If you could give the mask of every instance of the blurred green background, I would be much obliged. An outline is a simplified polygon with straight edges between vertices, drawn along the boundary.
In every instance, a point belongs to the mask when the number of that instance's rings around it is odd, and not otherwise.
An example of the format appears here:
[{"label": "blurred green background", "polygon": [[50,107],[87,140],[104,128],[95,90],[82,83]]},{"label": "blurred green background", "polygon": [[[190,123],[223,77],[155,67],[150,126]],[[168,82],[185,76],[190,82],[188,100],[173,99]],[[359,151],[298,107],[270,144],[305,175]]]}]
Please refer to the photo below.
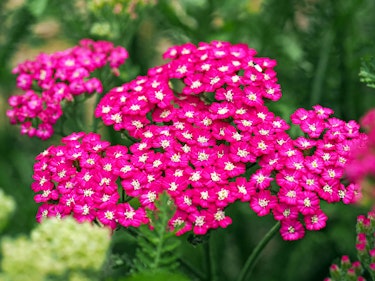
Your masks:
[{"label": "blurred green background", "polygon": [[[279,61],[276,69],[283,93],[283,98],[272,106],[273,110],[285,119],[298,107],[310,108],[316,104],[333,108],[337,117],[347,120],[358,119],[370,108],[375,106],[375,90],[360,83],[358,75],[362,60],[375,55],[375,0],[247,0],[111,0],[75,0],[71,1],[51,0],[0,0],[0,187],[15,199],[18,207],[3,235],[14,236],[21,233],[28,233],[35,224],[36,205],[33,201],[33,193],[30,189],[32,170],[35,156],[59,138],[44,142],[19,135],[18,128],[11,127],[5,115],[8,97],[18,92],[15,86],[15,76],[10,72],[17,63],[33,58],[40,52],[51,53],[75,45],[82,38],[106,39],[125,47],[131,53],[125,67],[126,72],[122,78],[129,80],[137,75],[145,74],[148,68],[161,63],[161,54],[170,46],[187,42],[197,43],[201,41],[223,40],[235,43],[245,43],[258,51],[258,56],[270,57]],[[308,233],[303,240],[295,242],[284,242],[278,236],[268,245],[255,269],[252,280],[323,280],[332,261],[345,253],[355,258],[355,228],[356,216],[369,210],[367,205],[352,206],[322,206],[329,216],[327,228],[320,232]],[[233,280],[253,247],[273,224],[272,218],[257,218],[247,206],[239,203],[229,209],[234,222],[229,228],[212,233],[216,253],[215,257],[221,271],[221,280]],[[199,245],[194,247],[187,243],[184,247],[184,255],[191,259],[191,264],[199,268],[204,267]]]}]

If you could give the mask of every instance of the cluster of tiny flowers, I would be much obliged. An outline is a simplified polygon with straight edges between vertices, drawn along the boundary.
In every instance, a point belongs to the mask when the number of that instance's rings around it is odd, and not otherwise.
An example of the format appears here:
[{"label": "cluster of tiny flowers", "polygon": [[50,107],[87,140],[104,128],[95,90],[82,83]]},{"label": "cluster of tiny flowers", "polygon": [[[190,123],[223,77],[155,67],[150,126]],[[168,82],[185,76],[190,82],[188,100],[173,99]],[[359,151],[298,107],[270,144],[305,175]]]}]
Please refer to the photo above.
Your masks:
[{"label": "cluster of tiny flowers", "polygon": [[33,182],[31,186],[32,190],[37,193],[33,199],[38,203],[42,203],[37,214],[37,220],[41,221],[44,217],[64,217],[71,214],[78,222],[89,221],[96,221],[113,229],[117,228],[117,223],[125,227],[132,226],[136,227],[148,222],[144,208],[136,210],[127,203],[118,203],[120,196],[118,189],[117,180],[127,178],[127,167],[125,163],[129,163],[129,155],[126,146],[110,146],[109,142],[101,140],[99,135],[92,133],[74,133],[62,139],[63,145],[50,147],[36,157],[37,161],[34,166]]},{"label": "cluster of tiny flowers", "polygon": [[63,101],[72,101],[76,95],[99,93],[103,91],[102,83],[97,77],[90,77],[95,70],[104,67],[108,63],[114,74],[118,75],[118,67],[123,64],[128,56],[127,52],[122,46],[114,47],[113,43],[105,41],[93,41],[89,39],[83,39],[77,46],[63,51],[50,54],[41,54],[33,61],[26,61],[18,65],[12,72],[17,75],[17,87],[24,91],[24,94],[11,96],[9,99],[9,104],[12,108],[7,111],[7,115],[10,120],[11,124],[21,124],[21,134],[26,134],[31,137],[35,136],[44,140],[50,138],[54,132],[53,126],[63,114],[62,105]]},{"label": "cluster of tiny flowers", "polygon": [[259,162],[263,170],[270,170],[276,171],[275,181],[280,188],[277,193],[278,202],[273,210],[273,214],[276,220],[281,220],[281,234],[285,240],[295,240],[304,236],[304,229],[299,219],[302,214],[304,227],[309,230],[317,230],[325,228],[327,217],[320,208],[320,201],[323,200],[329,203],[333,203],[341,201],[346,204],[354,203],[360,195],[359,185],[348,182],[345,178],[345,167],[350,157],[351,145],[362,135],[359,131],[359,124],[353,121],[346,122],[330,116],[334,112],[330,109],[317,105],[312,110],[298,109],[291,115],[291,121],[300,127],[305,135],[293,140],[286,135],[283,139],[276,140],[280,147]]},{"label": "cluster of tiny flowers", "polygon": [[[156,5],[157,1],[155,0],[88,0],[86,5],[87,9],[82,10],[83,13],[88,15],[92,18],[90,32],[94,37],[116,39],[121,38],[125,32],[129,29],[129,25],[118,25],[118,21],[128,21],[131,26],[132,21],[136,19],[148,9]],[[110,14],[109,11],[113,11]]]},{"label": "cluster of tiny flowers", "polygon": [[274,142],[278,134],[289,127],[285,122],[268,110],[264,104],[265,100],[278,100],[281,96],[280,88],[276,80],[275,61],[267,58],[255,58],[255,51],[242,44],[232,45],[226,42],[213,42],[209,44],[203,42],[197,47],[191,44],[170,48],[164,56],[171,59],[169,63],[150,69],[147,76],[142,76],[110,91],[101,101],[96,110],[96,117],[101,117],[105,125],[112,125],[115,130],[126,130],[130,136],[139,140],[129,148],[132,153],[132,170],[127,180],[122,181],[122,185],[127,194],[139,197],[142,205],[153,208],[152,202],[160,191],[166,190],[172,198],[177,208],[176,214],[171,220],[171,226],[185,225],[177,234],[192,230],[197,234],[205,234],[210,228],[225,227],[232,222],[224,213],[225,207],[237,200],[248,201],[256,191],[256,187],[243,176],[247,165],[254,164],[260,156],[274,150]]},{"label": "cluster of tiny flowers", "polygon": [[99,280],[95,277],[99,276],[99,272],[105,260],[110,244],[110,231],[106,228],[101,228],[93,225],[87,222],[81,224],[69,217],[61,220],[55,218],[47,219],[41,224],[31,231],[30,237],[21,236],[16,238],[4,237],[1,242],[2,253],[0,280],[5,281],[23,280],[28,281],[65,280],[69,281],[78,280]]},{"label": "cluster of tiny flowers", "polygon": [[375,109],[371,109],[361,120],[361,125],[366,131],[366,135],[353,144],[352,150],[353,150],[350,161],[349,165],[347,167],[347,173],[351,180],[358,183],[362,184],[364,192],[368,191],[371,193],[369,197],[374,198],[373,187],[374,186],[375,172]]},{"label": "cluster of tiny flowers", "polygon": [[336,264],[332,264],[329,269],[330,276],[329,278],[325,278],[324,281],[364,281],[366,280],[362,275],[364,271],[362,265],[359,261],[351,262],[351,261],[348,256],[343,256],[340,261],[340,265]]},{"label": "cluster of tiny flowers", "polygon": [[[299,125],[306,136],[292,140],[286,132],[290,126],[265,106],[265,101],[276,101],[282,96],[273,67],[277,64],[273,59],[255,57],[256,52],[245,45],[214,41],[210,43],[201,43],[197,46],[190,43],[170,48],[163,56],[171,60],[163,65],[150,69],[147,74],[112,90],[104,96],[96,109],[96,117],[100,117],[106,126],[113,126],[115,130],[124,131],[138,142],[130,146],[130,162],[124,166],[127,176],[121,183],[127,195],[139,198],[142,206],[150,209],[154,208],[153,203],[161,191],[166,190],[178,209],[170,221],[171,228],[184,224],[178,235],[191,230],[196,234],[204,234],[210,229],[229,226],[232,219],[225,215],[225,208],[236,200],[247,202],[260,217],[272,213],[277,221],[282,221],[281,234],[285,240],[295,240],[304,237],[305,229],[318,230],[324,227],[327,217],[320,208],[320,201],[352,203],[355,199],[358,187],[354,185],[344,185],[341,180],[352,140],[359,137],[359,126],[354,121],[346,122],[329,116],[334,112],[318,105],[312,110],[299,109],[291,116],[292,122]],[[244,173],[256,163],[261,167],[249,177]]]},{"label": "cluster of tiny flowers", "polygon": [[137,7],[152,6],[156,5],[157,1],[155,0],[129,0],[125,1],[109,0],[89,0],[88,3],[88,7],[94,14],[99,14],[109,8],[111,9],[114,14],[127,14],[133,19],[138,18],[137,11]]},{"label": "cluster of tiny flowers", "polygon": [[341,260],[341,266],[334,264],[330,267],[330,278],[326,278],[325,281],[363,281],[366,279],[363,277],[365,269],[374,281],[375,277],[375,213],[371,212],[366,216],[362,215],[358,216],[357,221],[356,230],[357,234],[356,243],[357,256],[359,260],[351,263],[348,256],[343,256]]}]

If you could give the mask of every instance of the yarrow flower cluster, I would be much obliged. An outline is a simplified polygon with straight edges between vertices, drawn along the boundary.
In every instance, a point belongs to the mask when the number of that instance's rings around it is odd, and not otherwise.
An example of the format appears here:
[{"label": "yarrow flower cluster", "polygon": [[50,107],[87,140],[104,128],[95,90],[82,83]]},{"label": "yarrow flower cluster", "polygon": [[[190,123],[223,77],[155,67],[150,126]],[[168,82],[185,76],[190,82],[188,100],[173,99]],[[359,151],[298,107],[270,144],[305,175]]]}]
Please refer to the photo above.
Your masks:
[{"label": "yarrow flower cluster", "polygon": [[[350,156],[351,144],[361,136],[358,123],[352,121],[346,122],[330,116],[334,112],[330,109],[317,105],[312,110],[298,109],[291,116],[292,122],[300,127],[305,136],[292,140],[283,141],[282,148],[275,154],[281,156],[276,163],[283,163],[283,167],[276,176],[276,182],[280,187],[278,192],[279,202],[287,204],[287,208],[281,208],[281,213],[275,210],[273,212],[276,219],[275,213],[286,218],[281,220],[281,233],[284,239],[291,240],[303,237],[304,233],[301,223],[295,220],[298,216],[298,212],[303,215],[306,229],[311,230],[318,230],[325,227],[327,217],[322,211],[319,206],[321,200],[331,203],[342,201],[346,204],[354,203],[359,195],[359,184],[350,184],[343,180],[345,166]],[[274,157],[270,158],[274,161]]]},{"label": "yarrow flower cluster", "polygon": [[374,235],[375,231],[375,212],[368,212],[367,216],[361,215],[357,217],[357,221],[356,230],[357,234],[356,243],[357,256],[359,260],[354,262],[351,262],[348,256],[343,256],[341,259],[341,265],[334,264],[330,266],[330,278],[326,278],[325,281],[338,281],[345,280],[362,281],[366,280],[364,276],[365,269],[368,272],[372,280],[375,278],[375,239]]},{"label": "yarrow flower cluster", "polygon": [[37,161],[34,166],[32,189],[36,192],[35,201],[42,204],[38,210],[37,219],[39,221],[46,217],[63,217],[71,215],[80,222],[95,220],[115,230],[118,223],[126,227],[131,226],[136,227],[148,222],[144,208],[135,211],[128,203],[118,203],[120,196],[118,192],[117,180],[124,177],[130,171],[126,170],[131,165],[125,165],[129,160],[128,149],[124,146],[110,146],[109,142],[101,140],[98,134],[75,133],[62,139],[63,145],[50,147],[42,153],[36,157]]},{"label": "yarrow flower cluster", "polygon": [[[117,225],[136,226],[148,222],[145,209],[155,210],[154,203],[160,193],[166,191],[176,206],[176,212],[169,222],[172,229],[178,227],[178,235],[192,230],[195,234],[204,235],[210,229],[228,226],[232,220],[225,213],[226,207],[236,201],[246,202],[260,217],[271,213],[277,221],[281,221],[281,234],[284,240],[295,240],[303,237],[306,230],[318,230],[325,227],[327,217],[320,207],[320,201],[353,203],[358,195],[358,185],[347,184],[342,178],[352,142],[360,137],[359,125],[353,121],[347,122],[331,117],[333,110],[317,105],[312,110],[298,109],[291,117],[292,122],[300,127],[304,135],[294,140],[286,132],[289,128],[287,122],[269,110],[265,102],[280,100],[281,92],[273,67],[277,64],[273,59],[256,57],[256,51],[242,44],[214,41],[196,46],[190,43],[170,48],[163,56],[170,62],[149,70],[147,74],[113,89],[102,98],[95,111],[96,117],[101,118],[104,124],[122,132],[135,141],[129,148],[122,146],[112,146],[94,134],[76,133],[63,139],[64,146],[51,147],[37,157],[38,162],[34,166],[34,181],[32,188],[37,194],[35,200],[43,203],[37,217],[73,214],[77,220],[96,220],[114,229]],[[127,202],[133,198],[139,199],[140,207],[136,210]],[[118,195],[117,182],[121,183],[123,196]],[[250,176],[250,167],[254,172]]]},{"label": "yarrow flower cluster", "polygon": [[30,237],[21,236],[16,238],[4,237],[1,242],[1,247],[2,253],[0,281],[22,280],[43,281],[52,279],[73,281],[76,280],[99,280],[98,274],[104,262],[111,242],[109,228],[102,228],[94,226],[87,222],[81,224],[69,217],[61,220],[56,218],[47,219],[41,224],[31,231]]},{"label": "yarrow flower cluster", "polygon": [[[90,33],[97,38],[108,38],[115,41],[123,37],[123,35],[129,32],[133,23],[136,28],[135,20],[148,9],[152,9],[156,4],[157,0],[88,0],[83,8],[82,6],[79,14],[91,18]],[[117,24],[120,22],[125,22],[126,20],[127,24]]]},{"label": "yarrow flower cluster", "polygon": [[54,132],[53,126],[63,114],[62,106],[63,102],[68,102],[73,100],[75,96],[84,94],[101,93],[103,90],[102,81],[95,77],[90,76],[96,70],[103,67],[108,64],[114,74],[118,75],[118,67],[123,64],[128,56],[127,50],[120,46],[115,47],[112,42],[102,41],[93,41],[88,39],[80,40],[79,45],[69,49],[51,54],[41,54],[33,61],[26,61],[15,68],[13,73],[18,75],[17,80],[17,87],[26,92],[22,95],[14,95],[9,98],[9,105],[13,108],[7,111],[11,124],[21,124],[21,133],[26,134],[31,137],[35,136],[44,140],[50,138]]},{"label": "yarrow flower cluster", "polygon": [[99,14],[104,10],[109,7],[115,15],[120,14],[127,14],[133,19],[138,18],[137,11],[137,7],[152,6],[156,5],[157,1],[155,0],[129,0],[125,1],[105,0],[88,0],[88,6],[89,10],[96,14]]}]

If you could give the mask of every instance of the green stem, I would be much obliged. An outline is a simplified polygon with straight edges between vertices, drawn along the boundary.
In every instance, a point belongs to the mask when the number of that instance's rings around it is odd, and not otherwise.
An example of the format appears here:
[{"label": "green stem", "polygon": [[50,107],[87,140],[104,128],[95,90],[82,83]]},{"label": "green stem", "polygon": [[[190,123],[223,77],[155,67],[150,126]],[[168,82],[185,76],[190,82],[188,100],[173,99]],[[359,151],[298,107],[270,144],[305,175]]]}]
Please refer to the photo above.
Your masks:
[{"label": "green stem", "polygon": [[[75,113],[74,116],[75,114],[75,120],[74,118],[76,126],[79,131],[83,131],[83,132],[85,131],[85,127],[81,119],[81,115],[80,117],[79,115]],[[76,110],[75,112],[77,112]]]},{"label": "green stem", "polygon": [[240,273],[238,278],[237,281],[241,281],[250,280],[245,278],[251,273],[251,272],[255,265],[258,258],[260,254],[268,243],[278,231],[280,226],[280,222],[277,222],[269,231],[263,238],[252,252],[250,256],[248,258]]},{"label": "green stem", "polygon": [[81,110],[79,110],[79,104],[80,104],[83,102],[75,98],[73,101],[73,104],[71,109],[72,111],[71,118],[73,118],[74,124],[76,128],[74,128],[75,132],[76,130],[81,131],[85,131],[84,128],[84,126],[81,120],[81,117],[79,113],[81,113]]},{"label": "green stem", "polygon": [[310,104],[314,105],[320,102],[323,92],[323,88],[326,77],[326,72],[328,68],[329,61],[331,49],[333,44],[334,38],[333,32],[330,30],[328,30],[323,38],[323,41],[320,52],[319,59],[312,85],[312,89],[310,97]]},{"label": "green stem", "polygon": [[121,202],[125,202],[125,192],[123,188],[121,191]]},{"label": "green stem", "polygon": [[207,241],[207,244],[209,244],[209,252],[208,250],[209,257],[209,261],[211,265],[210,264],[211,272],[211,279],[208,281],[214,281],[218,280],[218,274],[217,261],[215,258],[216,256],[214,252],[215,247],[212,247],[212,242],[213,244],[212,238]]},{"label": "green stem", "polygon": [[209,246],[209,241],[205,241],[207,242],[204,245],[204,259],[206,264],[205,268],[206,266],[207,279],[206,279],[207,281],[211,280],[211,265],[209,251],[210,251]]},{"label": "green stem", "polygon": [[218,279],[217,269],[215,256],[212,245],[212,238],[209,233],[208,235],[207,233],[207,239],[203,245],[204,247],[204,258],[206,265],[205,264],[206,270],[206,278],[199,280],[215,281],[219,280]]},{"label": "green stem", "polygon": [[127,130],[124,130],[122,131],[124,136],[129,143],[126,143],[130,145],[135,143],[139,142],[139,140],[129,135],[129,134]]},{"label": "green stem", "polygon": [[160,267],[160,263],[162,258],[163,248],[165,244],[167,233],[167,227],[169,218],[168,218],[166,213],[163,213],[166,215],[162,215],[158,218],[161,222],[159,223],[165,227],[161,228],[155,227],[155,231],[157,232],[158,238],[156,241],[157,245],[156,244],[155,256],[153,262],[150,266],[151,269],[154,270],[158,269]]},{"label": "green stem", "polygon": [[96,93],[97,97],[96,95],[96,100],[94,105],[92,121],[92,130],[95,134],[96,133],[98,129],[99,121],[100,121],[98,117],[97,119],[95,116],[95,110],[102,97],[99,93]]}]

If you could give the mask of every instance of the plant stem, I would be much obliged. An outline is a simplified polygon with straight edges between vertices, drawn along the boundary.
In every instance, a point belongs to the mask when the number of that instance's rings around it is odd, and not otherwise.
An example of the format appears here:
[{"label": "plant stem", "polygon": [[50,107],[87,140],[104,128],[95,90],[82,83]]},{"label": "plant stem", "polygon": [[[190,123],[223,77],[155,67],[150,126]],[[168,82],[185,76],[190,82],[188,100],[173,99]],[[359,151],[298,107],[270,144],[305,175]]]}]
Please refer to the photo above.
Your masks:
[{"label": "plant stem", "polygon": [[[206,280],[210,281],[212,278],[211,260],[210,249],[210,245],[209,240],[211,239],[208,239],[204,245],[204,253],[206,264],[207,279]],[[209,236],[208,238],[210,238]]]},{"label": "plant stem", "polygon": [[218,278],[218,274],[217,259],[215,259],[216,255],[215,256],[214,249],[216,248],[212,247],[213,240],[211,239],[213,238],[209,239],[208,244],[210,244],[209,247],[209,260],[211,264],[210,269],[211,267],[211,279],[212,281],[216,281]]},{"label": "plant stem", "polygon": [[323,85],[326,78],[326,72],[328,67],[331,49],[334,41],[334,36],[331,30],[328,30],[323,38],[323,42],[321,47],[318,64],[317,66],[315,75],[313,80],[312,89],[310,97],[310,104],[316,104],[320,102],[323,92]]},{"label": "plant stem", "polygon": [[91,130],[95,133],[97,132],[99,123],[99,118],[96,118],[95,114],[95,110],[100,101],[101,97],[102,96],[98,93],[96,93],[96,98],[94,106],[95,106],[93,110],[92,127],[93,129]]},{"label": "plant stem", "polygon": [[211,281],[216,281],[217,279],[217,269],[215,257],[213,250],[212,244],[212,240],[211,236],[210,236],[204,245],[205,251],[206,268],[207,272],[207,276],[206,280]]},{"label": "plant stem", "polygon": [[280,226],[280,222],[277,222],[262,239],[252,252],[251,254],[248,258],[240,273],[238,278],[237,281],[242,281],[249,280],[245,278],[251,273],[251,272],[254,267],[259,256],[262,251],[268,243],[278,231]]}]

